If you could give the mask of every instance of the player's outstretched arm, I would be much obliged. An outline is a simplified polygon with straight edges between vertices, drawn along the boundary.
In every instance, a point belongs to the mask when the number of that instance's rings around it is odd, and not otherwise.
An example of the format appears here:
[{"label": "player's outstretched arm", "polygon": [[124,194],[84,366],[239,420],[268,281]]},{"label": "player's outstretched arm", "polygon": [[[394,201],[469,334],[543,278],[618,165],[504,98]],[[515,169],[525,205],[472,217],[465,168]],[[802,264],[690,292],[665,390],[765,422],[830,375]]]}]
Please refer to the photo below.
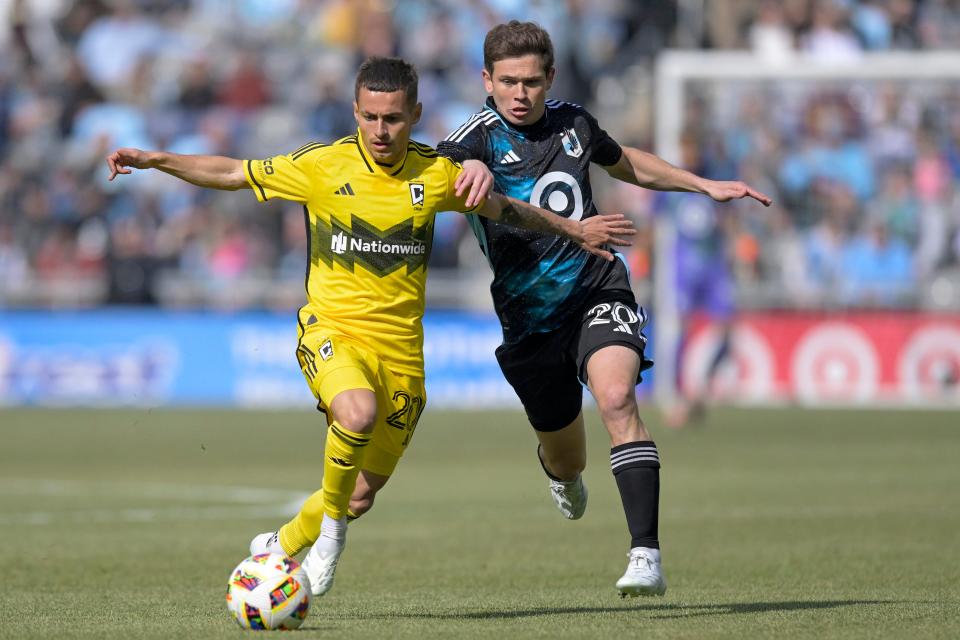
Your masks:
[{"label": "player's outstretched arm", "polygon": [[770,197],[739,181],[713,181],[696,175],[673,165],[655,155],[630,147],[624,146],[621,158],[615,165],[604,167],[611,176],[620,180],[646,188],[662,191],[686,191],[704,194],[719,202],[748,197],[755,199],[765,206],[769,206],[773,202]]},{"label": "player's outstretched arm", "polygon": [[184,155],[158,151],[147,151],[131,148],[121,148],[110,154],[106,159],[110,172],[109,180],[113,180],[117,175],[132,173],[132,168],[141,169],[157,169],[198,186],[226,190],[237,190],[243,188],[251,188],[245,177],[241,160],[220,156]]},{"label": "player's outstretched arm", "polygon": [[597,215],[581,221],[566,218],[519,200],[493,192],[477,213],[491,219],[516,227],[564,236],[578,243],[584,250],[609,260],[614,260],[614,255],[603,247],[610,245],[630,246],[630,237],[636,233],[632,222],[622,214]]},{"label": "player's outstretched arm", "polygon": [[460,197],[469,189],[468,196],[465,203],[468,208],[472,208],[486,198],[494,183],[493,173],[482,161],[470,159],[462,163],[463,169],[458,176],[455,182],[456,195]]}]

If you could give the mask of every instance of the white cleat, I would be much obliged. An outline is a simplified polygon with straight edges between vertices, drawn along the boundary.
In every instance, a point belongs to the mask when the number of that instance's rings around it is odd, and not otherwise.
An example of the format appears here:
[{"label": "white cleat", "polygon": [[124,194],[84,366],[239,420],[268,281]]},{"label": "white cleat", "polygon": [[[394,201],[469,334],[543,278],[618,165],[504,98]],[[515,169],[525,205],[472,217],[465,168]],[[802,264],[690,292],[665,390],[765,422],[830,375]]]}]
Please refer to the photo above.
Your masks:
[{"label": "white cleat", "polygon": [[565,518],[572,520],[579,519],[584,513],[587,505],[588,491],[582,479],[582,475],[578,474],[577,479],[567,482],[549,479],[549,488],[553,499],[558,509]]},{"label": "white cleat", "polygon": [[249,549],[251,555],[257,555],[267,553],[273,553],[285,556],[287,555],[280,544],[278,537],[278,532],[274,531],[260,534],[254,537],[250,544]]},{"label": "white cleat", "polygon": [[542,445],[538,445],[537,453],[538,459],[544,472],[548,476],[551,495],[558,509],[565,518],[572,520],[580,519],[586,509],[588,493],[580,473],[573,481],[562,481],[555,478],[547,468],[542,456]]},{"label": "white cleat", "polygon": [[616,586],[619,591],[621,598],[643,596],[663,595],[666,590],[666,583],[662,573],[659,549],[637,547],[630,550],[628,554],[629,561],[625,574],[617,581]]},{"label": "white cleat", "polygon": [[337,541],[331,538],[321,537],[310,549],[302,562],[302,566],[309,580],[312,596],[322,596],[332,588],[333,584],[335,571],[341,555],[345,547],[345,539]]}]

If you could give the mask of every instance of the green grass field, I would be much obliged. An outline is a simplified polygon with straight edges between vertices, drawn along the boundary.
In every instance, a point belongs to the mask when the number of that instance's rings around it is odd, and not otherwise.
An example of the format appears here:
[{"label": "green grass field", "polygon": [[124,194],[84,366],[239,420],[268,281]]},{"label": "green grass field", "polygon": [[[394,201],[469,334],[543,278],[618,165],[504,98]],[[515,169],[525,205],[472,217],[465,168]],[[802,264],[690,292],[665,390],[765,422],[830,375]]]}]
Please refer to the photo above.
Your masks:
[{"label": "green grass field", "polygon": [[[427,409],[407,458],[372,512],[354,524],[333,592],[315,601],[299,638],[901,638],[960,638],[960,412],[724,410],[712,414],[705,428],[674,432],[662,429],[651,411],[646,411],[664,460],[661,529],[668,592],[664,598],[619,600],[613,585],[625,567],[628,536],[608,462],[607,441],[595,415],[588,415],[590,505],[582,521],[568,522],[555,512],[534,454],[534,438],[520,413],[444,413]],[[254,534],[277,527],[303,494],[319,485],[322,434],[317,414],[292,412],[0,410],[0,546],[4,568],[0,600],[0,638],[204,638],[243,637],[223,604],[226,579]]]}]

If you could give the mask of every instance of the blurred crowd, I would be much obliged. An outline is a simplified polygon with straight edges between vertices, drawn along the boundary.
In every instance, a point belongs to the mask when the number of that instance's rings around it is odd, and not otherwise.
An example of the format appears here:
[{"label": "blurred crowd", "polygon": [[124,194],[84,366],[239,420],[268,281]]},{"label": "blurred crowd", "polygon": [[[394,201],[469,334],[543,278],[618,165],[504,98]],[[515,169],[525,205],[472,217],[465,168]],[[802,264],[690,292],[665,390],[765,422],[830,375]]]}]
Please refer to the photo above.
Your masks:
[{"label": "blurred crowd", "polygon": [[956,275],[960,251],[960,194],[955,187],[960,181],[960,81],[937,86],[927,82],[815,83],[809,82],[769,83],[762,88],[742,84],[728,87],[724,99],[707,104],[694,99],[688,106],[692,119],[681,142],[684,154],[702,173],[723,179],[742,178],[773,196],[776,203],[771,210],[735,205],[729,219],[718,218],[729,239],[726,248],[733,277],[743,290],[753,283],[762,303],[785,297],[796,306],[947,306],[956,300],[954,290],[946,300],[920,284],[936,282],[938,277],[960,283]]},{"label": "blurred crowd", "polygon": [[[677,221],[674,255],[681,312],[700,310],[722,318],[737,304],[762,308],[797,307],[857,308],[889,307],[960,308],[960,100],[960,74],[937,80],[902,77],[874,77],[825,79],[699,80],[686,82],[678,160],[685,168],[717,180],[741,179],[772,196],[776,204],[768,211],[745,201],[721,206],[690,195],[660,194],[633,212],[650,227],[658,215]],[[867,0],[732,0],[704,5],[704,29],[695,40],[701,46],[751,50],[757,60],[786,66],[825,60],[854,68],[870,53],[960,48],[960,1]],[[620,190],[622,202],[610,206],[628,206],[626,191]]]},{"label": "blurred crowd", "polygon": [[[328,141],[354,132],[351,103],[355,68],[367,55],[401,55],[418,64],[425,115],[414,137],[435,144],[479,108],[484,96],[480,80],[483,36],[492,25],[513,18],[539,21],[554,37],[559,73],[551,96],[591,106],[617,140],[649,150],[653,138],[652,75],[655,57],[664,47],[743,49],[767,58],[785,58],[799,52],[826,59],[854,59],[868,51],[945,49],[960,46],[960,2],[953,0],[726,0],[714,2],[639,2],[628,0],[77,0],[0,0],[0,304],[81,305],[108,303],[220,306],[292,306],[301,298],[306,248],[302,208],[280,202],[258,205],[249,192],[222,193],[197,189],[156,172],[140,172],[108,183],[103,159],[111,148],[125,146],[249,158],[287,152],[310,140]],[[735,283],[765,304],[916,304],[922,287],[957,266],[960,244],[955,186],[960,178],[960,85],[951,83],[872,82],[859,85],[766,83],[692,84],[686,102],[681,164],[716,179],[743,178],[776,198],[775,208],[716,207],[690,196],[659,196],[627,187],[599,188],[601,210],[629,210],[642,230],[629,258],[639,285],[653,277],[653,223],[662,215],[677,220],[679,243],[719,258]],[[438,216],[432,266],[479,270],[472,238],[461,215]]]}]

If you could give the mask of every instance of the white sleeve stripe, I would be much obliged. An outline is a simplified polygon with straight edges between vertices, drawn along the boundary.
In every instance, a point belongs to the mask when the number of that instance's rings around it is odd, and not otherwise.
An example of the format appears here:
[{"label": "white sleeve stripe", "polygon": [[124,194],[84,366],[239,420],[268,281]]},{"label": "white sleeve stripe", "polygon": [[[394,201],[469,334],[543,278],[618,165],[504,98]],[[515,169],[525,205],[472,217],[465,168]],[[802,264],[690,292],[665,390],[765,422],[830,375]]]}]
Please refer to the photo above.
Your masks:
[{"label": "white sleeve stripe", "polygon": [[478,120],[488,122],[493,114],[486,110],[484,110],[475,114],[462,125],[449,135],[445,140],[449,141],[454,139],[455,137],[460,136],[458,139],[462,138],[462,134],[466,134],[468,130],[473,128]]},{"label": "white sleeve stripe", "polygon": [[448,136],[445,140],[450,141],[456,139],[458,140],[471,129],[475,127],[479,120],[485,122],[490,119],[491,115],[489,112],[483,111],[475,114],[466,122]]},{"label": "white sleeve stripe", "polygon": [[462,130],[455,137],[452,133],[446,140],[453,142],[459,142],[469,134],[474,129],[481,124],[489,125],[496,121],[497,117],[495,114],[491,114],[479,118],[475,121],[469,124],[465,129],[461,128]]},{"label": "white sleeve stripe", "polygon": [[482,112],[475,114],[469,118],[466,122],[449,134],[445,140],[451,140],[455,136],[459,134],[462,130],[473,122],[477,120],[482,114]]},{"label": "white sleeve stripe", "polygon": [[556,108],[564,105],[568,105],[576,108],[583,109],[580,105],[573,103],[558,100],[554,99],[551,99],[544,102],[548,106]]}]

